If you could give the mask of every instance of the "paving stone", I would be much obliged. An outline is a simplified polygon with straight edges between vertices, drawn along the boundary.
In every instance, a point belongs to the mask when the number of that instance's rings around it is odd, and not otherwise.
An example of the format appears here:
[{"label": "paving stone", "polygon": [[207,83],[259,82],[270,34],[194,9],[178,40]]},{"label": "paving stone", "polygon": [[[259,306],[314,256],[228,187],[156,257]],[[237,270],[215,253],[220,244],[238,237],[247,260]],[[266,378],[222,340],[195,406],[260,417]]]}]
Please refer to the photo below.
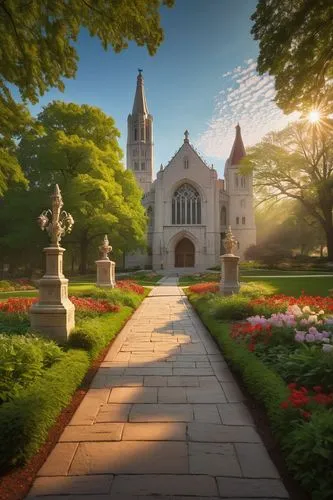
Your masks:
[{"label": "paving stone", "polygon": [[193,419],[193,410],[191,405],[185,404],[134,404],[129,416],[129,421],[132,422],[191,422]]},{"label": "paving stone", "polygon": [[249,498],[258,500],[259,499],[270,499],[277,498],[281,499],[290,498],[281,480],[273,479],[253,479],[237,478],[217,477],[218,488],[221,497],[230,499]]},{"label": "paving stone", "polygon": [[168,377],[164,376],[145,376],[144,379],[144,386],[151,387],[162,387],[167,386],[167,383]]},{"label": "paving stone", "polygon": [[185,387],[195,387],[199,386],[199,381],[198,377],[192,376],[171,376],[173,377],[168,377],[167,380],[168,386],[173,387],[178,387],[176,386]]},{"label": "paving stone", "polygon": [[106,383],[108,387],[112,388],[113,387],[139,387],[143,385],[143,376],[117,376],[113,377],[108,377],[105,382]]},{"label": "paving stone", "polygon": [[226,402],[226,398],[221,388],[221,387],[210,389],[212,388],[204,388],[201,387],[197,388],[186,388],[187,400],[190,403],[221,403]]},{"label": "paving stone", "polygon": [[188,376],[206,376],[213,375],[213,370],[210,368],[174,368],[173,371],[173,375]]},{"label": "paving stone", "polygon": [[245,398],[243,394],[236,383],[234,382],[222,382],[222,387],[225,394],[227,398],[228,402],[234,403],[235,402],[241,402],[245,400]]},{"label": "paving stone", "polygon": [[205,348],[202,343],[198,343],[194,344],[186,344],[181,346],[181,353],[185,355],[198,354],[205,354],[207,353]]},{"label": "paving stone", "polygon": [[186,441],[186,423],[173,422],[161,423],[149,422],[151,423],[129,423],[125,424],[122,440],[137,441]]},{"label": "paving stone", "polygon": [[239,425],[243,426],[250,425],[255,425],[250,414],[246,407],[243,403],[226,403],[217,405],[221,418],[223,425]]},{"label": "paving stone", "polygon": [[54,448],[51,453],[48,457],[46,461],[38,472],[37,476],[62,476],[67,475],[70,466],[78,447],[78,443],[58,443]]},{"label": "paving stone", "polygon": [[185,389],[181,387],[166,387],[162,388],[159,388],[158,393],[158,402],[161,403],[186,403],[187,401],[186,389]]},{"label": "paving stone", "polygon": [[254,428],[249,426],[232,426],[198,423],[194,422],[188,424],[188,433],[190,441],[207,442],[212,442],[247,443],[260,443],[261,441],[259,436]]},{"label": "paving stone", "polygon": [[122,434],[124,424],[118,423],[97,423],[97,424],[86,426],[67,426],[64,430],[59,439],[59,442],[72,442],[95,441],[120,441]]},{"label": "paving stone", "polygon": [[224,363],[214,362],[211,363],[211,364],[215,374],[218,380],[222,382],[235,382],[234,378],[232,374],[229,369],[230,368],[225,367]]},{"label": "paving stone", "polygon": [[45,477],[38,477],[29,493],[28,498],[36,496],[47,495],[59,495],[70,494],[74,495],[85,494],[106,494],[110,492],[113,476],[111,475],[100,475],[96,476],[81,476],[75,477],[71,476]]},{"label": "paving stone", "polygon": [[110,393],[110,389],[102,388],[104,389],[90,389],[87,393],[70,421],[70,425],[89,425],[93,423],[100,408],[102,404],[107,402],[108,397]]},{"label": "paving stone", "polygon": [[250,478],[252,477],[257,478],[279,478],[279,474],[269,456],[268,453],[263,444],[259,443],[258,444],[250,443],[236,443],[235,446],[240,465],[244,476]]},{"label": "paving stone", "polygon": [[132,494],[143,495],[142,500],[144,499],[144,495],[187,495],[201,496],[211,498],[218,495],[215,478],[204,475],[148,475],[120,475],[115,478],[112,486],[111,495],[121,494],[119,495]]},{"label": "paving stone", "polygon": [[228,443],[189,443],[189,451],[190,473],[195,474],[207,474],[213,476],[230,476],[241,477],[242,473],[237,458],[233,445]]},{"label": "paving stone", "polygon": [[101,407],[99,412],[96,418],[96,422],[124,422],[128,421],[129,414],[132,407],[132,404],[106,404]]},{"label": "paving stone", "polygon": [[146,474],[157,473],[166,474],[170,473],[179,474],[183,474],[188,472],[188,460],[187,447],[186,443],[178,442],[140,441],[123,441],[117,442],[81,443],[78,448],[68,474],[73,475],[98,474],[120,474],[124,473],[133,474]]},{"label": "paving stone", "polygon": [[201,361],[197,362],[196,361],[195,366],[198,368],[210,368],[211,366],[210,362],[199,362]]},{"label": "paving stone", "polygon": [[193,405],[194,415],[194,420],[198,422],[207,423],[221,424],[221,420],[217,407],[217,405],[209,404],[195,404]]},{"label": "paving stone", "polygon": [[195,368],[196,366],[195,362],[177,361],[179,362],[173,362],[172,364],[173,368]]},{"label": "paving stone", "polygon": [[109,403],[153,403],[157,402],[157,389],[152,387],[129,387],[121,388],[117,387],[112,389],[109,398]]},{"label": "paving stone", "polygon": [[172,368],[171,366],[167,366],[162,368],[152,368],[148,367],[136,367],[126,368],[125,371],[125,375],[143,375],[143,376],[147,375],[168,376],[172,375]]}]

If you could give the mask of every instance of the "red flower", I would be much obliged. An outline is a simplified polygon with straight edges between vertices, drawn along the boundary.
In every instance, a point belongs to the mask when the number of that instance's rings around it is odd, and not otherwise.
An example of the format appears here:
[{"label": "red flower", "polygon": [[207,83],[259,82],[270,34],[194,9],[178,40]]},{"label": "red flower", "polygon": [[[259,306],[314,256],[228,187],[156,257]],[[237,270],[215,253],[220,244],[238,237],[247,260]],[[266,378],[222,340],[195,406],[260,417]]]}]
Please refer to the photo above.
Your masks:
[{"label": "red flower", "polygon": [[281,402],[280,406],[282,409],[286,409],[289,408],[289,404],[288,401],[285,401]]},{"label": "red flower", "polygon": [[125,291],[132,292],[133,292],[139,295],[144,295],[145,291],[144,287],[131,280],[119,280],[121,281],[117,281],[116,287]]},{"label": "red flower", "polygon": [[215,293],[219,291],[219,284],[215,282],[208,282],[204,283],[201,283],[189,286],[189,290],[191,293],[202,294],[211,293]]},{"label": "red flower", "polygon": [[318,393],[322,392],[322,387],[320,386],[315,386],[314,385],[313,390]]}]

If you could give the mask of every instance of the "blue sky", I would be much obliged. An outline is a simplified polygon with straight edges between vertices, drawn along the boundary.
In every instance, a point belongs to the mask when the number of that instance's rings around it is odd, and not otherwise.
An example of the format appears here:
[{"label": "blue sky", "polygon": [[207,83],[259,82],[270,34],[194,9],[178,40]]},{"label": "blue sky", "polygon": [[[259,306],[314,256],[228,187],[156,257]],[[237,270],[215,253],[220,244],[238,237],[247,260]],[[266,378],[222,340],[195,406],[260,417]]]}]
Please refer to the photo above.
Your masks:
[{"label": "blue sky", "polygon": [[32,113],[37,114],[42,106],[55,99],[97,106],[114,118],[121,135],[120,144],[125,153],[127,116],[131,111],[135,92],[137,69],[142,67],[149,110],[154,117],[155,153],[155,172],[162,162],[165,166],[183,141],[183,131],[189,129],[190,140],[209,163],[213,163],[222,177],[224,163],[232,146],[235,125],[240,121],[245,145],[253,144],[269,131],[283,126],[290,118],[285,118],[272,101],[274,95],[273,80],[266,75],[259,77],[255,70],[255,62],[259,48],[250,35],[251,24],[250,17],[255,10],[256,0],[177,0],[174,9],[161,9],[162,24],[166,38],[154,57],[149,56],[146,49],[132,44],[123,52],[116,54],[110,49],[105,53],[98,38],[91,37],[83,30],[77,46],[80,59],[76,79],[65,81],[66,87],[64,94],[53,89],[42,97],[38,105],[31,107]]}]

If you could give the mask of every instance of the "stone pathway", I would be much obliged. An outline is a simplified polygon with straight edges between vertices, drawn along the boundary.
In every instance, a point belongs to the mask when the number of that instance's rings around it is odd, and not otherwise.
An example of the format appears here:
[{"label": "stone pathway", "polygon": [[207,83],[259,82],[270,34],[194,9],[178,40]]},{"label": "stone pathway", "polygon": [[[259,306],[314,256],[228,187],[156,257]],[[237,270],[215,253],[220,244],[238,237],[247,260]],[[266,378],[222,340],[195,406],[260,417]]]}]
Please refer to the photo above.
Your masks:
[{"label": "stone pathway", "polygon": [[286,499],[288,495],[243,403],[243,397],[218,349],[189,304],[181,289],[177,287],[177,278],[163,278],[161,286],[154,288],[115,340],[97,374],[89,391],[61,436],[58,443],[39,472],[28,498],[55,500],[181,500],[229,498],[227,499]]}]

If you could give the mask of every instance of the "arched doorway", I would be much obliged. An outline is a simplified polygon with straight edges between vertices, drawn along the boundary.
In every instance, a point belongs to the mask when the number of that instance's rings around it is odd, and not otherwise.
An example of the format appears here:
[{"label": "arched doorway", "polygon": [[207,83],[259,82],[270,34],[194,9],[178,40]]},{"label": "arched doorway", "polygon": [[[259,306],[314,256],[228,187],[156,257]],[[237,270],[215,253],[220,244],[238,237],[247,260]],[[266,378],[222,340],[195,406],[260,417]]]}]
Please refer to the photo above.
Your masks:
[{"label": "arched doorway", "polygon": [[176,246],[175,251],[175,267],[194,267],[195,263],[195,248],[192,242],[188,238],[184,237],[184,238],[180,240]]}]

